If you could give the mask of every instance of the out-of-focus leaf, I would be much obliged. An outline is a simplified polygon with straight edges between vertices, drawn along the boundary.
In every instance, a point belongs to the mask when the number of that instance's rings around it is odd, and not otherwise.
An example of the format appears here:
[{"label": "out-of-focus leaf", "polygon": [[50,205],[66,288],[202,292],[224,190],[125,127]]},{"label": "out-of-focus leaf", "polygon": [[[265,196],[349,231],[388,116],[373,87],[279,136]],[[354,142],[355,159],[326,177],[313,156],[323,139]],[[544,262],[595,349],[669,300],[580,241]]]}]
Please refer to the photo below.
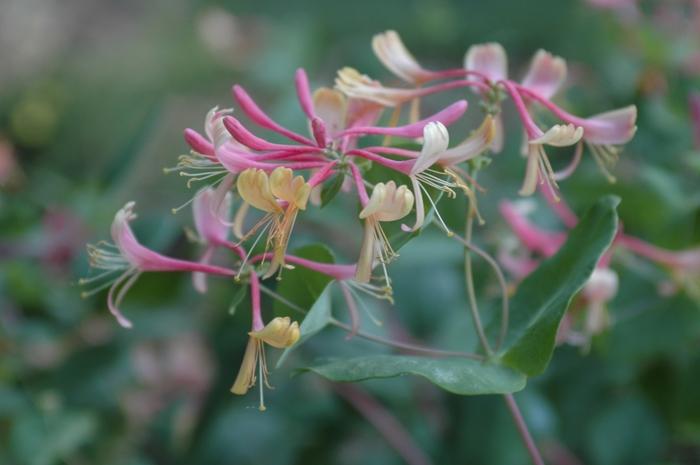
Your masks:
[{"label": "out-of-focus leaf", "polygon": [[20,417],[12,429],[11,443],[13,453],[20,463],[25,463],[29,465],[50,465],[74,452],[93,437],[97,428],[97,423],[92,415],[84,413],[73,413],[57,414],[42,418],[35,414],[31,413]]},{"label": "out-of-focus leaf", "polygon": [[560,322],[572,298],[585,284],[602,254],[607,250],[617,230],[616,206],[620,202],[616,197],[608,196],[599,200],[586,214],[570,233],[566,242],[556,255],[545,261],[521,283],[515,296],[511,303],[511,317],[509,330],[502,353],[502,359],[504,363],[531,376],[542,373],[551,359],[557,330]]},{"label": "out-of-focus leaf", "polygon": [[228,313],[233,316],[235,313],[238,307],[244,299],[247,294],[248,287],[244,285],[240,285],[236,290],[231,301],[229,305]]},{"label": "out-of-focus leaf", "polygon": [[429,358],[414,356],[376,355],[335,361],[322,365],[313,366],[306,369],[333,381],[346,382],[353,382],[377,378],[387,378],[411,374],[424,377],[432,383],[451,393],[462,395],[500,394],[515,392],[525,388],[526,378],[523,374],[504,366],[462,358]]},{"label": "out-of-focus leaf", "polygon": [[300,326],[300,337],[295,345],[285,350],[279,359],[276,365],[277,368],[283,364],[290,352],[298,347],[311,337],[323,329],[332,320],[331,309],[330,286],[326,288],[313,305],[305,317]]},{"label": "out-of-focus leaf", "polygon": [[[289,301],[304,309],[310,309],[332,279],[325,275],[301,266],[296,266],[291,270],[283,270],[282,279],[277,288],[277,293]],[[332,252],[322,244],[312,244],[292,251],[292,255],[319,262],[328,263],[334,263],[334,258]],[[273,306],[276,314],[288,315],[295,312],[294,308],[276,299]]]}]

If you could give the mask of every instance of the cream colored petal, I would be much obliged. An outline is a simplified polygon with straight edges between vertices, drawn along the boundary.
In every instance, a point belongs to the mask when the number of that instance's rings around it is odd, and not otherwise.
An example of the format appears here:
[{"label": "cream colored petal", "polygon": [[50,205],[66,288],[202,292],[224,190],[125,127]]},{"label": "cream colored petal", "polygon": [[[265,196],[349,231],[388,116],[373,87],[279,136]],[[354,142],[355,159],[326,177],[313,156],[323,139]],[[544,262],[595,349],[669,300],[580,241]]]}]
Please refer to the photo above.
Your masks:
[{"label": "cream colored petal", "polygon": [[440,163],[444,165],[453,165],[476,157],[485,151],[491,148],[496,132],[497,127],[494,119],[491,115],[487,115],[480,126],[466,139],[459,145],[445,151],[440,157]]},{"label": "cream colored petal", "polygon": [[398,77],[407,82],[413,84],[419,83],[426,78],[427,72],[419,65],[417,61],[407,49],[396,31],[390,30],[374,36],[372,42],[372,47],[375,54],[384,65],[388,69]]},{"label": "cream colored petal", "polygon": [[289,317],[277,317],[270,321],[263,329],[248,333],[253,337],[262,341],[276,348],[287,348],[293,345],[299,339],[300,333],[298,322],[292,322]]},{"label": "cream colored petal", "polygon": [[404,102],[411,100],[415,97],[415,91],[411,89],[403,89],[385,88],[379,82],[374,80],[352,68],[346,67],[339,70],[335,82],[336,88],[349,97],[359,99],[369,100],[383,105],[392,107]]},{"label": "cream colored petal", "polygon": [[278,204],[273,195],[270,188],[269,176],[262,170],[250,168],[245,170],[238,176],[237,183],[237,188],[239,193],[245,202],[260,210],[272,213],[277,213],[283,210]]},{"label": "cream colored petal", "polygon": [[449,146],[449,134],[447,129],[441,122],[430,122],[423,128],[423,137],[424,141],[420,154],[416,160],[411,170],[410,175],[414,175],[427,169],[438,161]]},{"label": "cream colored petal", "polygon": [[306,182],[302,176],[298,176],[294,177],[291,169],[284,167],[276,167],[270,175],[270,187],[272,194],[278,198],[287,202],[302,210],[305,210],[311,190],[311,186]]},{"label": "cream colored petal", "polygon": [[316,90],[313,95],[313,104],[316,115],[322,119],[326,125],[326,129],[329,130],[331,137],[344,129],[346,125],[347,101],[344,95],[338,90],[323,87]]},{"label": "cream colored petal", "polygon": [[414,203],[414,196],[410,189],[403,184],[396,189],[395,184],[393,189],[387,189],[387,193],[381,209],[373,216],[380,221],[395,221],[404,217],[411,211]]},{"label": "cream colored petal", "polygon": [[255,381],[255,375],[258,358],[259,342],[251,336],[248,341],[242,362],[239,371],[232,387],[231,388],[231,392],[238,395],[245,395]]},{"label": "cream colored petal", "polygon": [[530,140],[529,144],[533,145],[540,144],[544,144],[559,147],[574,145],[580,140],[584,133],[584,128],[575,126],[571,123],[566,125],[554,125],[546,132],[538,138]]},{"label": "cream colored petal", "polygon": [[[384,183],[377,183],[374,188],[370,197],[369,201],[360,213],[359,216],[360,219],[365,219],[381,210],[385,197],[386,197],[387,187]],[[392,180],[388,184],[394,184]]]}]

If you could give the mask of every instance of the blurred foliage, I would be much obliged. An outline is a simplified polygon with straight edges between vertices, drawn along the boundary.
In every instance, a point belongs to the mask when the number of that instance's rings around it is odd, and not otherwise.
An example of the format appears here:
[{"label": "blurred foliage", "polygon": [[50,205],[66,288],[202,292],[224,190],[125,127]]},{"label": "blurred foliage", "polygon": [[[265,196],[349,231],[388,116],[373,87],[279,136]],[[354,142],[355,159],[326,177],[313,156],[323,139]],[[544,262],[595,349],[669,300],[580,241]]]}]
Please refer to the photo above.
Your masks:
[{"label": "blurred foliage", "polygon": [[[642,2],[642,16],[628,20],[580,1],[355,1],[196,0],[114,1],[3,0],[0,4],[0,326],[0,463],[9,465],[98,464],[115,465],[198,464],[399,464],[402,459],[358,412],[333,390],[332,384],[310,374],[289,378],[295,366],[322,356],[389,352],[384,348],[328,328],[291,353],[286,364],[274,372],[264,415],[253,409],[256,399],[229,394],[245,345],[249,302],[229,280],[212,280],[206,299],[194,294],[189,276],[145,275],[123,305],[136,327],[123,331],[109,317],[101,295],[82,301],[76,279],[87,274],[84,243],[106,237],[113,213],[128,200],[137,200],[141,217],[135,224],[137,234],[149,247],[183,257],[197,253],[181,231],[192,222],[186,213],[169,213],[191,196],[178,177],[161,175],[185,149],[181,128],[200,128],[206,111],[214,105],[230,106],[229,89],[234,82],[247,86],[282,123],[302,131],[291,80],[296,66],[305,66],[315,85],[331,84],[335,70],[346,63],[374,76],[387,76],[369,50],[373,33],[395,28],[426,67],[460,63],[469,44],[499,40],[509,52],[512,72],[523,69],[535,49],[545,48],[568,59],[572,83],[558,102],[575,113],[590,114],[634,102],[639,108],[639,129],[616,170],[620,182],[609,186],[588,159],[562,190],[578,212],[604,193],[621,197],[619,212],[626,231],[665,247],[682,248],[700,243],[700,153],[693,149],[687,110],[688,91],[700,88],[700,76],[682,63],[700,46],[656,11],[660,2]],[[550,368],[516,396],[549,464],[700,464],[700,312],[685,295],[662,297],[657,289],[663,273],[626,255],[614,264],[621,277],[621,289],[610,307],[615,324],[585,353],[569,346],[556,349]],[[434,463],[524,464],[528,459],[500,398],[451,396],[416,378],[360,383],[392,413]],[[401,251],[401,259],[392,266],[396,305],[370,301],[362,318],[367,331],[385,335],[409,333],[430,345],[456,350],[474,348],[476,339],[468,319],[460,248],[428,230]],[[299,222],[292,247],[326,241],[342,263],[355,255],[360,229],[345,213],[357,207],[338,196],[323,210],[308,211]],[[475,234],[485,248],[495,249],[505,227],[495,207],[501,197],[515,198],[523,170],[515,136],[479,182],[489,188],[480,205],[488,224]],[[477,285],[485,314],[496,314],[498,295],[488,267],[476,260]],[[459,231],[466,207],[463,200],[441,202],[445,219]],[[346,320],[338,295],[333,293],[333,316]],[[289,311],[265,297],[264,311]],[[279,286],[295,286],[291,272]],[[296,304],[308,306],[302,294]]]}]

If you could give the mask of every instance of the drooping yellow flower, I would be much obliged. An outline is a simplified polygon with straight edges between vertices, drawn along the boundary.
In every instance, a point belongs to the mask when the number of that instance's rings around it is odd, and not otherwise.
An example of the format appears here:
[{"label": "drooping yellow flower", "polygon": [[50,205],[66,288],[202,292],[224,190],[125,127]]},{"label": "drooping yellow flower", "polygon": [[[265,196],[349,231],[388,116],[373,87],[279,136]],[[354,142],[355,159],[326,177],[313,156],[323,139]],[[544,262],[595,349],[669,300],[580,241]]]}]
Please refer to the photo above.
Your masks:
[{"label": "drooping yellow flower", "polygon": [[[311,191],[311,187],[302,176],[294,176],[291,169],[284,167],[276,167],[269,176],[264,170],[250,168],[243,171],[239,176],[237,186],[240,195],[246,203],[268,214],[254,227],[248,235],[263,227],[263,231],[268,228],[267,248],[272,247],[273,253],[271,264],[264,278],[270,277],[284,265],[284,257],[292,230],[299,210],[305,210]],[[236,222],[242,222],[242,216],[237,216]]]},{"label": "drooping yellow flower", "polygon": [[268,380],[268,371],[263,343],[279,349],[290,347],[296,343],[300,336],[300,330],[297,321],[292,322],[289,317],[276,317],[260,330],[249,332],[249,339],[240,369],[232,387],[231,392],[238,395],[245,395],[250,388],[254,386],[258,377],[260,378],[260,410],[264,411],[263,385],[270,387]]},{"label": "drooping yellow flower", "polygon": [[355,279],[359,282],[369,282],[374,261],[377,258],[383,266],[386,280],[389,284],[388,274],[386,272],[386,265],[397,256],[380,224],[382,222],[399,220],[407,215],[412,209],[414,202],[414,196],[410,189],[404,185],[397,187],[393,180],[385,184],[381,183],[376,184],[368,203],[359,214],[359,218],[365,220],[363,241],[357,266]]}]

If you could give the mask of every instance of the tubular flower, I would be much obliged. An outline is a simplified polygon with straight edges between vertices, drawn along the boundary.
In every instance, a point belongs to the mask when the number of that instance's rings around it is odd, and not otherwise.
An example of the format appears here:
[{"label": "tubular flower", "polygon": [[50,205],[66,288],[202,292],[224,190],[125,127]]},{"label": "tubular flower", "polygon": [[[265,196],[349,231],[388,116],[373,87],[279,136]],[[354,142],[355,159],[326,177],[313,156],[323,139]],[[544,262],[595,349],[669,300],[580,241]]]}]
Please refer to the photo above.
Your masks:
[{"label": "tubular flower", "polygon": [[89,284],[102,281],[98,286],[91,290],[83,293],[83,296],[91,295],[103,289],[109,288],[107,299],[108,307],[121,326],[128,328],[132,327],[132,323],[122,315],[118,307],[128,291],[136,281],[142,272],[153,271],[177,271],[198,272],[226,276],[232,276],[236,273],[229,269],[167,257],[149,249],[140,244],[132,232],[129,223],[137,217],[133,210],[135,202],[128,202],[123,208],[118,211],[112,223],[111,232],[113,243],[102,242],[97,245],[88,245],[91,266],[104,271],[93,277],[79,280],[81,284]]},{"label": "tubular flower", "polygon": [[539,137],[532,138],[528,141],[527,152],[527,165],[526,172],[522,187],[518,194],[525,196],[532,195],[535,191],[538,184],[545,184],[554,194],[558,188],[555,175],[544,148],[545,145],[560,147],[570,146],[576,144],[581,138],[584,132],[583,128],[570,124],[566,125],[555,125],[544,133],[540,132]]},{"label": "tubular flower", "polygon": [[403,43],[398,33],[392,29],[385,32],[375,35],[372,40],[372,48],[375,54],[385,67],[401,79],[410,84],[419,85],[429,80],[433,77],[433,73],[422,68]]},{"label": "tubular flower", "polygon": [[607,303],[615,297],[617,293],[619,280],[617,273],[609,268],[603,268],[599,267],[594,270],[584,287],[582,291],[582,296],[586,299],[587,305],[584,327],[584,331],[587,339],[593,336],[601,333],[609,327],[610,323],[610,318],[607,309]]},{"label": "tubular flower", "polygon": [[599,168],[609,181],[614,182],[615,178],[611,173],[619,158],[621,147],[632,139],[636,131],[637,108],[633,105],[605,112],[586,118],[581,118],[570,114],[554,104],[545,97],[525,87],[521,87],[524,95],[538,102],[567,124],[572,124],[583,129],[583,140],[590,151]]},{"label": "tubular flower", "polygon": [[[220,191],[207,187],[202,189],[195,195],[192,207],[195,228],[197,232],[199,241],[205,245],[205,249],[198,263],[209,264],[216,248],[221,246],[235,248],[229,241],[230,229],[230,218],[232,203],[232,193],[223,191],[223,199]],[[207,292],[206,273],[197,272],[193,274],[193,285],[198,292],[203,293]]]},{"label": "tubular flower", "polygon": [[577,122],[584,130],[584,140],[600,169],[611,182],[616,181],[610,171],[617,163],[621,150],[620,146],[630,141],[636,132],[637,107],[632,105],[623,108],[602,113]]},{"label": "tubular flower", "polygon": [[486,43],[471,46],[466,53],[464,59],[464,68],[468,71],[479,73],[487,80],[489,84],[494,84],[507,78],[507,56],[503,47],[497,43]]},{"label": "tubular flower", "polygon": [[359,218],[365,220],[363,240],[357,266],[355,277],[358,282],[365,283],[369,282],[375,258],[382,264],[387,285],[390,283],[386,269],[386,264],[393,260],[397,256],[381,226],[380,222],[395,221],[404,217],[411,211],[414,201],[414,197],[410,190],[404,185],[397,187],[393,180],[385,184],[381,183],[376,184],[368,202],[360,213]]},{"label": "tubular flower", "polygon": [[561,88],[566,79],[567,73],[567,66],[565,60],[541,49],[537,51],[532,60],[528,71],[522,81],[522,86],[532,91],[537,93],[542,97],[546,99],[552,98]]},{"label": "tubular flower", "polygon": [[232,177],[229,172],[216,157],[216,150],[225,146],[237,150],[246,150],[243,146],[234,140],[227,133],[221,124],[222,117],[232,113],[232,109],[220,109],[214,106],[206,115],[204,125],[206,137],[194,130],[189,128],[185,129],[184,134],[185,140],[192,149],[189,154],[181,155],[176,166],[171,168],[164,168],[165,173],[178,172],[180,176],[188,177],[187,186],[191,188],[192,182],[209,181],[212,186],[219,183],[231,185]]},{"label": "tubular flower", "polygon": [[265,171],[257,169],[249,169],[244,171],[239,175],[237,183],[238,192],[246,203],[268,214],[253,228],[252,233],[262,226],[263,230],[270,229],[267,241],[267,247],[273,247],[273,257],[265,278],[272,276],[284,263],[284,259],[290,235],[294,225],[299,210],[305,210],[312,187],[300,176],[294,177],[291,169],[283,167],[276,167],[269,176]]},{"label": "tubular flower", "polygon": [[289,317],[276,317],[262,328],[248,332],[249,338],[239,372],[231,388],[231,392],[238,395],[245,395],[250,388],[254,386],[259,376],[260,380],[260,388],[261,396],[259,410],[264,411],[265,407],[262,395],[263,384],[269,388],[268,375],[264,344],[280,349],[291,347],[297,342],[300,336],[300,330],[297,321],[292,322]]}]

